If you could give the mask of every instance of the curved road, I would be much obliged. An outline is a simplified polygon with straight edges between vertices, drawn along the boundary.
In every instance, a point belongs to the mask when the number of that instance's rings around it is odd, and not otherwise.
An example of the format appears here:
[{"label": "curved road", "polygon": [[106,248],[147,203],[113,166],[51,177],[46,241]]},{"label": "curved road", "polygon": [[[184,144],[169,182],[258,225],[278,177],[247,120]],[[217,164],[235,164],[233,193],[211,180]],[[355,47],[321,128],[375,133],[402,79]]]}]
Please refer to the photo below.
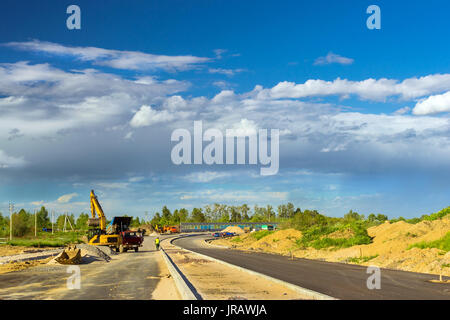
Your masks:
[{"label": "curved road", "polygon": [[198,235],[174,240],[173,244],[192,251],[196,252],[245,268],[318,292],[340,299],[431,299],[450,300],[450,284],[429,283],[429,279],[437,279],[437,275],[432,275],[385,269],[381,269],[381,289],[369,290],[366,285],[368,277],[372,275],[367,273],[367,267],[362,266],[296,258],[291,261],[288,257],[271,254],[247,252],[237,250],[220,248],[205,244],[204,240],[212,238],[204,235]]}]

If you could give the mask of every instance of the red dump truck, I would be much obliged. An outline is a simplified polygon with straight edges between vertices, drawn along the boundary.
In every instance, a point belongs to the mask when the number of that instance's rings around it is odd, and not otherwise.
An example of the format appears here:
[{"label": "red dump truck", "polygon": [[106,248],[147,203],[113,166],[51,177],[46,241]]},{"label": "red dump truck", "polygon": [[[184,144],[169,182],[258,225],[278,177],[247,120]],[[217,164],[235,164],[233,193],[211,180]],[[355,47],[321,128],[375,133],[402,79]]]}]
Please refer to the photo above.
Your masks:
[{"label": "red dump truck", "polygon": [[142,245],[143,241],[143,236],[141,232],[127,230],[122,232],[121,233],[123,243],[123,248],[124,252],[125,252],[132,249],[134,249],[136,253]]}]

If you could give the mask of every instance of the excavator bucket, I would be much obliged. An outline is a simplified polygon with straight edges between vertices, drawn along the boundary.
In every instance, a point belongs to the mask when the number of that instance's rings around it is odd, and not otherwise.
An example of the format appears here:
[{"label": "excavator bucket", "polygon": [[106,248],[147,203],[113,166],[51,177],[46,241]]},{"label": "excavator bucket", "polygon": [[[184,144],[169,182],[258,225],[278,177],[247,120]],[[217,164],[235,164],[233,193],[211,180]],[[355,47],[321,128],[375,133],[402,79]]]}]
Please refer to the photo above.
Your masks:
[{"label": "excavator bucket", "polygon": [[61,264],[80,264],[82,260],[81,254],[81,250],[74,245],[70,245],[65,249],[64,249],[60,255],[55,258],[56,261]]}]

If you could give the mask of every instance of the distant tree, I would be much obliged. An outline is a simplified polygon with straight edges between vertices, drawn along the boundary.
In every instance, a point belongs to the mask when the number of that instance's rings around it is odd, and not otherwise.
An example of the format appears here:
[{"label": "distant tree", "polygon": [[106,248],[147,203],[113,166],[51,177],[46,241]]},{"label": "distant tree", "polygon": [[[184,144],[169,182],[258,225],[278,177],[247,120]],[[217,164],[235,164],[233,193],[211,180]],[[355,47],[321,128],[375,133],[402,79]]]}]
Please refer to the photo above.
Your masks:
[{"label": "distant tree", "polygon": [[297,209],[296,213],[293,218],[291,224],[293,227],[299,230],[305,230],[312,226],[322,226],[327,224],[327,217],[324,216],[319,213],[315,210],[305,210],[302,212],[301,210]]},{"label": "distant tree", "polygon": [[231,208],[230,206],[231,216],[231,222],[241,222],[242,218],[238,208],[234,206],[232,206]]},{"label": "distant tree", "polygon": [[48,212],[44,206],[42,206],[40,210],[36,213],[37,226],[40,230],[41,229],[44,227],[46,228],[51,226],[51,222],[49,217]]},{"label": "distant tree", "polygon": [[187,209],[183,208],[182,207],[179,211],[180,222],[187,222],[189,217],[189,213]]},{"label": "distant tree", "polygon": [[177,209],[173,212],[171,222],[172,225],[175,225],[180,223],[180,219],[179,210]]},{"label": "distant tree", "polygon": [[194,222],[206,222],[206,218],[201,208],[193,208],[192,212],[191,213],[191,221]]},{"label": "distant tree", "polygon": [[344,220],[349,221],[356,221],[363,220],[364,218],[364,216],[359,214],[358,213],[351,210],[346,214],[344,216]]},{"label": "distant tree", "polygon": [[375,222],[377,219],[375,214],[371,213],[367,218],[368,221],[371,222]]},{"label": "distant tree", "polygon": [[240,208],[241,213],[242,217],[242,221],[248,222],[250,219],[249,215],[248,214],[250,210],[250,209],[247,204],[243,204]]},{"label": "distant tree", "polygon": [[380,222],[384,222],[388,220],[388,217],[385,215],[381,214],[377,214],[377,215],[376,219]]},{"label": "distant tree", "polygon": [[172,215],[170,211],[167,207],[168,206],[163,206],[162,211],[162,215],[160,220],[160,224],[163,225],[170,225],[172,220]]},{"label": "distant tree", "polygon": [[282,205],[278,205],[277,209],[278,215],[279,218],[284,219],[288,218],[287,206],[283,204]]},{"label": "distant tree", "polygon": [[134,217],[136,218],[132,218],[132,220],[130,224],[131,227],[135,228],[140,226],[141,224],[140,218],[138,217]]},{"label": "distant tree", "polygon": [[0,215],[0,236],[5,237],[3,236],[9,235],[9,217],[4,217],[1,212]]},{"label": "distant tree", "polygon": [[208,220],[209,222],[213,221],[213,207],[212,209],[211,205],[205,205],[203,209],[204,214],[207,222]]},{"label": "distant tree", "polygon": [[265,216],[267,220],[268,221],[275,220],[276,216],[275,212],[274,211],[272,206],[271,205],[267,205],[266,209],[266,213]]},{"label": "distant tree", "polygon": [[286,206],[287,214],[287,218],[293,218],[293,217],[295,213],[294,206],[290,201]]},{"label": "distant tree", "polygon": [[75,224],[75,228],[78,230],[86,230],[88,229],[88,225],[89,215],[85,213],[81,213],[78,217]]},{"label": "distant tree", "polygon": [[153,217],[150,222],[152,226],[155,226],[160,224],[161,217],[159,212],[158,213],[157,211]]},{"label": "distant tree", "polygon": [[171,214],[170,210],[166,207],[168,206],[163,206],[162,211],[162,218],[167,219],[165,220],[170,220],[172,215]]}]

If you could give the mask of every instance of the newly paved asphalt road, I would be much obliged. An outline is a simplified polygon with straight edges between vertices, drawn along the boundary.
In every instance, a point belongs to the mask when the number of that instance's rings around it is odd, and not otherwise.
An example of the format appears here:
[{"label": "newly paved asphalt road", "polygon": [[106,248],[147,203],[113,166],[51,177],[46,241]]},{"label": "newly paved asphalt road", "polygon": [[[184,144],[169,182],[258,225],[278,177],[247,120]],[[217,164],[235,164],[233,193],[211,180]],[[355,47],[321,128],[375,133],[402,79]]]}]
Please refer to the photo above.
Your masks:
[{"label": "newly paved asphalt road", "polygon": [[292,260],[284,256],[261,253],[246,252],[230,249],[222,249],[205,244],[204,240],[210,237],[200,235],[174,240],[173,244],[242,267],[318,292],[340,299],[441,299],[450,300],[450,284],[429,283],[429,279],[437,279],[438,276],[432,275],[384,269],[381,269],[381,289],[368,290],[367,285],[367,279],[371,274],[367,274],[367,267],[354,265],[296,258]]},{"label": "newly paved asphalt road", "polygon": [[[0,274],[0,299],[67,299],[71,300],[84,299],[106,299],[110,300],[121,299],[150,299],[155,288],[160,280],[159,276],[159,267],[155,258],[156,254],[153,237],[145,237],[144,243],[139,252],[130,251],[122,254],[114,255],[110,262],[100,261],[93,261],[87,264],[79,265],[81,273],[81,288],[76,290],[68,290],[67,285],[67,278],[73,274],[67,272],[68,265],[46,265],[15,272]],[[168,236],[160,236],[163,238]]]}]

